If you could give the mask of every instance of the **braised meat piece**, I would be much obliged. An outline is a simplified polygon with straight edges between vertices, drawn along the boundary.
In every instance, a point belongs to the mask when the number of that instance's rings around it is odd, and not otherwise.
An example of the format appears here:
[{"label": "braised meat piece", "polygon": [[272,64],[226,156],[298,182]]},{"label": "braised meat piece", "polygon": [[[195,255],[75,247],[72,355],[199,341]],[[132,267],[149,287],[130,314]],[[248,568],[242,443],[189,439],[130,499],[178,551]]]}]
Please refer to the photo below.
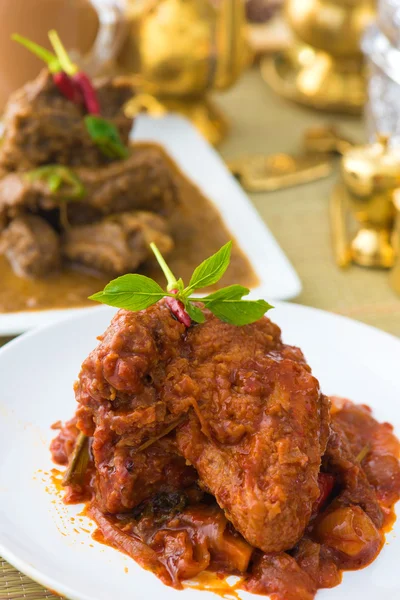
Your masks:
[{"label": "braised meat piece", "polygon": [[[131,156],[124,161],[120,160],[102,169],[76,169],[76,173],[87,190],[87,196],[84,202],[103,215],[132,210],[149,210],[164,215],[169,215],[176,207],[178,200],[178,190],[173,173],[162,149],[156,146],[133,146]],[[73,211],[71,206],[71,214],[73,218]]]},{"label": "braised meat piece", "polygon": [[[178,202],[178,191],[173,174],[161,149],[150,147],[132,148],[132,154],[128,159],[115,162],[102,168],[79,168],[73,169],[86,189],[86,197],[80,202],[70,202],[68,208],[68,217],[71,224],[91,223],[105,215],[132,210],[148,210],[165,215],[170,214]],[[60,198],[51,192],[45,182],[40,180],[31,181],[24,173],[11,173],[0,180],[0,230],[6,223],[17,215],[27,210],[32,212],[59,208]]]},{"label": "braised meat piece", "polygon": [[251,574],[247,578],[243,586],[245,590],[255,594],[266,594],[275,600],[313,600],[317,590],[316,584],[306,572],[300,568],[295,559],[289,555],[284,553],[278,554],[267,554],[257,557],[253,564]]},{"label": "braised meat piece", "polygon": [[160,217],[152,213],[139,211],[114,215],[92,224],[68,228],[62,238],[62,253],[68,260],[113,276],[119,275],[133,271],[151,255],[149,244],[155,242],[162,253],[166,255],[170,252],[173,246],[172,238],[168,234],[167,223]]},{"label": "braised meat piece", "polygon": [[24,175],[17,173],[11,173],[4,176],[0,179],[0,231],[2,231],[12,219],[23,214],[28,211],[33,212],[37,212],[41,207],[46,208],[52,208],[55,203],[51,200],[49,201],[47,197],[47,187],[45,183],[41,182],[35,182],[34,186],[29,183]]},{"label": "braised meat piece", "polygon": [[380,423],[373,418],[371,409],[367,406],[354,404],[350,401],[342,398],[332,398],[332,406],[333,418],[336,428],[340,430],[347,441],[347,452],[351,452],[361,466],[370,484],[374,489],[380,504],[390,508],[397,500],[400,487],[400,443],[398,438],[394,435],[393,426],[388,423]]},{"label": "braised meat piece", "polygon": [[325,470],[335,474],[337,481],[342,486],[342,492],[337,496],[336,504],[345,506],[356,505],[361,507],[371,519],[377,527],[381,527],[383,523],[383,514],[378,502],[375,491],[369,482],[364,471],[356,457],[352,452],[349,442],[343,430],[333,417],[331,428],[331,433],[323,461]]},{"label": "braised meat piece", "polygon": [[[41,164],[55,164],[97,166],[110,162],[93,143],[87,132],[83,118],[84,110],[61,95],[48,70],[43,70],[35,80],[27,84],[11,96],[4,113],[5,130],[0,151],[0,167],[7,170],[29,170]],[[119,85],[109,82],[103,82],[98,90],[102,113],[118,127],[122,139],[127,145],[132,121],[123,115],[123,105],[132,95],[132,89],[126,85]]]},{"label": "braised meat piece", "polygon": [[47,275],[59,269],[61,263],[60,258],[59,238],[56,233],[48,223],[43,219],[37,216],[29,215],[25,215],[14,219],[4,231],[0,235],[0,254],[4,254],[9,261],[13,269],[18,276],[28,278],[35,278]]},{"label": "braised meat piece", "polygon": [[[94,438],[93,446],[98,476],[97,491],[111,513],[108,498],[112,497],[114,509],[131,509],[144,494],[133,485],[128,499],[120,490],[126,489],[127,455],[137,456],[142,446],[167,434],[179,454],[196,469],[202,487],[211,493],[237,530],[253,545],[269,552],[290,548],[300,539],[310,518],[314,504],[319,495],[318,474],[329,431],[328,401],[320,392],[318,383],[311,373],[300,350],[283,344],[279,328],[266,318],[252,325],[237,327],[226,324],[207,313],[207,322],[187,329],[174,319],[163,301],[140,313],[119,311],[98,346],[83,364],[76,388],[76,396],[80,406],[78,410],[78,428]],[[105,476],[103,465],[111,466]],[[161,474],[158,486],[165,483]]]}]

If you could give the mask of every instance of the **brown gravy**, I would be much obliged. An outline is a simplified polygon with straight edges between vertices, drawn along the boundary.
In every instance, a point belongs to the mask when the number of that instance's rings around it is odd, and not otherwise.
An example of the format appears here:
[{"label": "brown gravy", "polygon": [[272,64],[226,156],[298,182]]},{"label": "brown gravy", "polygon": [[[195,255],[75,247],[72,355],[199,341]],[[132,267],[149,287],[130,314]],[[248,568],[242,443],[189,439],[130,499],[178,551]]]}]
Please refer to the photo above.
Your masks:
[{"label": "brown gravy", "polygon": [[[225,243],[233,237],[224,224],[219,212],[210,201],[201,194],[200,190],[183,175],[173,161],[169,160],[178,177],[181,199],[180,207],[170,219],[170,225],[176,248],[168,257],[168,262],[173,272],[187,282],[193,270],[200,262],[220,248]],[[78,307],[92,304],[88,296],[102,289],[109,281],[110,277],[100,277],[66,268],[60,273],[38,280],[29,280],[17,277],[13,272],[6,259],[0,256],[0,312],[14,312],[26,310],[39,310]],[[231,264],[221,283],[223,285],[238,283],[252,288],[257,284],[257,278],[248,260],[234,241]],[[142,272],[157,280],[161,284],[165,283],[163,276],[157,264],[153,262],[143,266]]]}]

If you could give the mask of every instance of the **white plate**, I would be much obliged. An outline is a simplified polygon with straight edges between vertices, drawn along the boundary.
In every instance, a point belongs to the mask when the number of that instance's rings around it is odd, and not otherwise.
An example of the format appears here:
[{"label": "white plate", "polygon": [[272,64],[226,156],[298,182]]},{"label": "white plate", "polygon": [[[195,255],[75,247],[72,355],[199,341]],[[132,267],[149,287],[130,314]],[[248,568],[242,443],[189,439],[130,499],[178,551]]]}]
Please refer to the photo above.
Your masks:
[{"label": "white plate", "polygon": [[[152,574],[143,570],[132,560],[111,548],[92,542],[86,521],[71,523],[71,517],[76,517],[82,507],[66,507],[45,489],[49,482],[48,476],[38,473],[38,469],[49,470],[52,466],[47,448],[54,433],[48,427],[57,420],[70,418],[76,408],[71,386],[86,355],[96,344],[96,336],[105,329],[114,310],[104,307],[18,338],[0,350],[1,393],[0,398],[0,554],[17,568],[44,585],[73,600],[218,600],[213,593],[191,590],[179,592],[165,586]],[[285,341],[302,347],[325,393],[342,395],[373,407],[376,417],[391,422],[400,434],[400,380],[398,376],[400,340],[361,324],[314,309],[282,303],[270,314],[283,329]],[[400,596],[400,583],[398,561],[400,553],[400,523],[388,536],[388,544],[374,563],[363,571],[345,573],[343,583],[332,590],[319,592],[318,600],[346,600],[350,598],[398,600]],[[254,598],[250,594],[240,593],[242,598]]]},{"label": "white plate", "polygon": [[[159,119],[141,116],[136,120],[132,139],[159,142],[172,157],[182,170],[217,207],[230,231],[248,257],[260,281],[260,286],[253,292],[259,296],[263,293],[275,300],[285,300],[296,297],[301,292],[301,283],[292,266],[242,189],[229,172],[219,155],[200,135],[188,121],[177,116],[170,115]],[[77,313],[80,309],[67,309],[63,310],[48,310],[0,314],[0,336],[20,333],[32,328],[57,321],[62,317]]]}]

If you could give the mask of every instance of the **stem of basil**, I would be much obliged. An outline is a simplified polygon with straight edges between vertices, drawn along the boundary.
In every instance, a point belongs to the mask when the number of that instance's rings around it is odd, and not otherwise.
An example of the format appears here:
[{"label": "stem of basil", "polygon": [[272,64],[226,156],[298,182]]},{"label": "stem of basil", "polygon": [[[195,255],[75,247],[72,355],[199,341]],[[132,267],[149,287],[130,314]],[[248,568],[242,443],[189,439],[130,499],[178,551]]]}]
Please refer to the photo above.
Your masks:
[{"label": "stem of basil", "polygon": [[155,243],[151,242],[150,246],[167,280],[168,285],[166,290],[172,293],[177,293],[176,287],[177,281],[171,270],[160,252],[157,247]]},{"label": "stem of basil", "polygon": [[51,30],[48,34],[49,39],[53,47],[59,62],[63,71],[72,77],[78,72],[78,68],[71,60],[60,39],[57,32],[55,30]]},{"label": "stem of basil", "polygon": [[13,34],[11,37],[12,40],[17,42],[34,54],[40,59],[44,61],[48,65],[49,71],[53,74],[60,72],[62,69],[61,65],[58,59],[54,54],[38,44],[18,34]]},{"label": "stem of basil", "polygon": [[[151,242],[150,246],[168,282],[167,291],[175,295],[179,295],[179,291],[177,285],[177,281],[175,277],[155,243]],[[176,298],[170,296],[165,299],[167,305],[176,319],[187,327],[191,327],[191,319],[185,308],[183,302],[177,298]]]}]

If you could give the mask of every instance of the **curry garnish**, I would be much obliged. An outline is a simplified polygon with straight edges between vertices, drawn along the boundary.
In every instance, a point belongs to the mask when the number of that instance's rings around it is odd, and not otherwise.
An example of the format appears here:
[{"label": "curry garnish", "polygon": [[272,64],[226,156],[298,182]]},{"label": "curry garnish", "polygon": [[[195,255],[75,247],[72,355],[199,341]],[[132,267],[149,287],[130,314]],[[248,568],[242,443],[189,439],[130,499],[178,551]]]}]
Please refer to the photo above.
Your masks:
[{"label": "curry garnish", "polygon": [[264,300],[252,300],[244,299],[251,291],[242,285],[232,285],[218,290],[204,297],[195,297],[191,295],[198,290],[214,285],[222,278],[230,263],[232,243],[231,240],[216,253],[204,261],[193,271],[189,284],[186,288],[181,278],[177,280],[157,247],[154,243],[150,244],[154,254],[167,280],[166,291],[154,280],[146,276],[138,274],[127,274],[113,280],[101,291],[91,296],[91,299],[107,305],[132,311],[139,311],[148,308],[165,297],[171,311],[177,319],[187,327],[191,326],[191,321],[198,323],[204,323],[205,317],[202,308],[206,308],[221,320],[232,325],[240,326],[252,323],[262,318],[267,311],[273,307]]},{"label": "curry garnish", "polygon": [[69,200],[82,200],[86,195],[86,191],[85,187],[76,173],[66,166],[54,164],[49,164],[37,168],[26,173],[26,179],[31,182],[39,180],[45,182],[49,190],[54,196]]}]

